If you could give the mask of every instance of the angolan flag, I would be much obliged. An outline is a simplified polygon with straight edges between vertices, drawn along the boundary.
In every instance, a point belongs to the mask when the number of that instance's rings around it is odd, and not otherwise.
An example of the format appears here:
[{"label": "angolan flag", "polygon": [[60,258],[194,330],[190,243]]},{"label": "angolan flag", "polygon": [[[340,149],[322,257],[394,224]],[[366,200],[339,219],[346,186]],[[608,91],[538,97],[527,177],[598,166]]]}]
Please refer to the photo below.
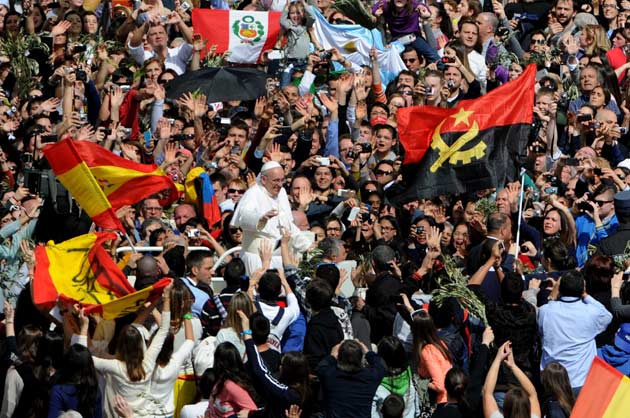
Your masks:
[{"label": "angolan flag", "polygon": [[277,40],[280,30],[280,12],[261,12],[230,10],[213,10],[194,8],[192,16],[194,33],[202,35],[202,39],[207,40],[207,49],[216,44],[216,53],[230,52],[227,61],[235,63],[246,63],[253,64],[257,63],[262,52],[272,49]]},{"label": "angolan flag", "polygon": [[517,176],[516,168],[526,155],[527,141],[532,122],[534,99],[535,65],[530,65],[518,79],[507,83],[479,99],[462,101],[455,107],[450,109],[427,106],[419,106],[400,109],[397,114],[399,138],[405,151],[404,172],[408,189],[399,199],[411,197],[431,198],[441,194],[456,194],[496,187]]}]

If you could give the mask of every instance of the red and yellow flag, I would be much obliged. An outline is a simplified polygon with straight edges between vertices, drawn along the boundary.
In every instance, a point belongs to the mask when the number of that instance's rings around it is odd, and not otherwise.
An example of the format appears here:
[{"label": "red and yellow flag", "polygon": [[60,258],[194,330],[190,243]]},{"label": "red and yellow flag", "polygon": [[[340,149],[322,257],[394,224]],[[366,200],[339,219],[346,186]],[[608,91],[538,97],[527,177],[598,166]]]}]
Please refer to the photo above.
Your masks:
[{"label": "red and yellow flag", "polygon": [[[73,141],[69,139],[64,139],[58,143],[50,145],[44,148],[44,152],[54,171],[62,183],[99,226],[105,226],[96,221],[90,212],[89,208],[96,212],[104,208],[104,199],[114,211],[123,206],[133,204],[148,196],[168,189],[168,194],[160,203],[165,206],[178,199],[178,192],[174,183],[157,165],[140,164],[120,157],[98,145],[89,141]],[[101,191],[94,190],[95,185]],[[77,189],[78,194],[70,188]]]},{"label": "red and yellow flag", "polygon": [[35,304],[52,309],[58,298],[69,303],[79,303],[85,307],[87,313],[99,313],[106,319],[112,319],[138,310],[144,302],[154,300],[161,295],[161,289],[169,283],[168,279],[161,280],[152,286],[136,292],[120,269],[102,246],[103,242],[117,238],[115,233],[92,233],[76,237],[58,244],[50,242],[45,246],[38,246],[35,251],[36,260],[33,285],[33,299]]},{"label": "red and yellow flag", "polygon": [[124,231],[123,227],[98,181],[92,173],[89,167],[79,154],[74,142],[68,138],[58,143],[44,147],[44,153],[58,179],[68,190],[81,207],[85,210],[95,224],[103,228]]},{"label": "red and yellow flag", "polygon": [[630,414],[630,379],[598,357],[596,357],[592,364],[590,371],[584,384],[571,414],[569,418],[627,418]]}]

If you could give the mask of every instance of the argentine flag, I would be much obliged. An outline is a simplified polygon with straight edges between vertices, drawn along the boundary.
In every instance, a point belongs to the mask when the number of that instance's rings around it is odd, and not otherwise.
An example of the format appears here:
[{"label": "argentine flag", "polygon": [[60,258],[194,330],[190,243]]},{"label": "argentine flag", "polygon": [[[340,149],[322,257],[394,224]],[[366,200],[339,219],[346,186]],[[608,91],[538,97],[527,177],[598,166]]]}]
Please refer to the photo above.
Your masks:
[{"label": "argentine flag", "polygon": [[336,48],[348,60],[357,65],[371,65],[369,54],[371,48],[375,47],[378,51],[378,59],[382,82],[385,86],[397,76],[399,72],[406,68],[400,56],[404,47],[399,43],[395,41],[389,49],[384,46],[381,34],[377,29],[370,30],[360,25],[333,25],[327,22],[324,16],[313,6],[309,6],[315,18],[314,28],[316,37],[324,49]]}]

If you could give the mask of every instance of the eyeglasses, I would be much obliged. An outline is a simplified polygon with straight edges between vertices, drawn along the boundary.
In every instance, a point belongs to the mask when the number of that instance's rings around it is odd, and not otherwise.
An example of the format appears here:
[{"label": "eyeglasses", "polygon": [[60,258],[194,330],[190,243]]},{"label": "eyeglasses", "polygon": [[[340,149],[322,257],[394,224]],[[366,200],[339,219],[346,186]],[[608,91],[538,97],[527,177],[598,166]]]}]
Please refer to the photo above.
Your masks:
[{"label": "eyeglasses", "polygon": [[614,202],[611,200],[604,201],[598,200],[593,201],[599,206],[603,206],[604,204]]},{"label": "eyeglasses", "polygon": [[234,189],[230,188],[229,190],[228,188],[228,193],[233,193],[244,194],[245,192],[245,190],[243,189]]},{"label": "eyeglasses", "polygon": [[394,172],[392,171],[387,171],[378,169],[378,170],[375,171],[376,176],[385,175],[390,175]]},{"label": "eyeglasses", "polygon": [[240,228],[229,228],[229,232],[232,234],[234,234],[242,232]]},{"label": "eyeglasses", "polygon": [[531,42],[533,44],[545,44],[545,40],[543,39],[532,39]]}]

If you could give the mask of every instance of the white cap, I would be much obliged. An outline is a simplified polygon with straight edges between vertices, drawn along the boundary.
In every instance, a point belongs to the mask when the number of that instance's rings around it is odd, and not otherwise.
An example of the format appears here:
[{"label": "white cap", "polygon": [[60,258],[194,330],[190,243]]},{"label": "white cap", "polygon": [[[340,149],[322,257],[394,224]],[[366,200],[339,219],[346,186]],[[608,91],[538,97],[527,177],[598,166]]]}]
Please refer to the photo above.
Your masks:
[{"label": "white cap", "polygon": [[11,9],[10,5],[9,0],[0,0],[0,6],[4,6],[5,7],[9,10]]},{"label": "white cap", "polygon": [[625,168],[630,170],[630,159],[625,159],[616,165],[618,166],[616,167],[621,168]]},{"label": "white cap", "polygon": [[261,173],[262,173],[275,168],[282,168],[282,167],[278,162],[274,161],[268,161],[263,165],[261,169]]}]

